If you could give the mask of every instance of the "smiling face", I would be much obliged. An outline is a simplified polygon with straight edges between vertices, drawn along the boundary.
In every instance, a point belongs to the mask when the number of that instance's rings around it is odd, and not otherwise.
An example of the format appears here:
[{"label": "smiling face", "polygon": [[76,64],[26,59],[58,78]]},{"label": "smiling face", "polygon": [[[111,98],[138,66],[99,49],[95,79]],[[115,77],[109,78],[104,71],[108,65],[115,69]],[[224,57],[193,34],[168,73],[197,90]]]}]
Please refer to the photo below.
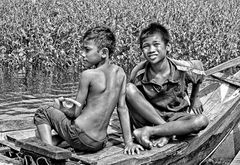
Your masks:
[{"label": "smiling face", "polygon": [[164,42],[160,33],[153,33],[155,34],[150,35],[144,39],[143,40],[142,45],[142,49],[144,56],[150,63],[155,64],[160,62],[164,60],[166,56],[167,50],[166,51],[166,46]]},{"label": "smiling face", "polygon": [[97,65],[100,61],[101,63],[102,58],[101,53],[99,50],[97,45],[94,40],[85,40],[83,43],[83,50],[82,54],[83,58],[83,65],[86,67],[90,67],[94,65]]}]

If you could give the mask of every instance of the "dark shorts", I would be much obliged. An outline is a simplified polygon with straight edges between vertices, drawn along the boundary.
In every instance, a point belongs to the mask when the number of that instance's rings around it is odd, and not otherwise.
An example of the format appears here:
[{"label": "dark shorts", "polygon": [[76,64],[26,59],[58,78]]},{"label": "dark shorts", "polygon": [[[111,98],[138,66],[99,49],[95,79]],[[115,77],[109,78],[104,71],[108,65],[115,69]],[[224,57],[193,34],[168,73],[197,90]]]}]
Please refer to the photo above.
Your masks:
[{"label": "dark shorts", "polygon": [[62,112],[50,106],[43,106],[36,111],[34,118],[34,124],[36,125],[47,124],[58,133],[58,135],[64,139],[64,140],[70,144],[70,146],[79,151],[91,152],[95,152],[105,147],[107,141],[107,137],[100,141],[94,139],[89,136],[81,129],[74,124],[73,121],[66,117],[66,115]]}]

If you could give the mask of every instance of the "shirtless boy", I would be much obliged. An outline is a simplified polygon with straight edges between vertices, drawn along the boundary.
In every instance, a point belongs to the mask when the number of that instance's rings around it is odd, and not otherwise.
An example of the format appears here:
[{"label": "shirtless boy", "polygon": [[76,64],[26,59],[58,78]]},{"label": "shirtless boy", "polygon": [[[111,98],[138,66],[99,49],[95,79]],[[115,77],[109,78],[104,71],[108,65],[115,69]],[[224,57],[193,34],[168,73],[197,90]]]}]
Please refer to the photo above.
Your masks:
[{"label": "shirtless boy", "polygon": [[[123,135],[125,146],[124,153],[131,154],[138,153],[143,150],[142,146],[133,143],[130,128],[130,123],[128,111],[125,100],[126,80],[125,72],[120,67],[110,63],[109,56],[113,54],[115,46],[115,37],[111,30],[105,27],[96,27],[87,31],[83,37],[83,62],[84,66],[89,67],[95,66],[95,68],[83,71],[80,78],[79,87],[77,96],[75,100],[68,98],[61,98],[56,100],[58,103],[58,108],[54,107],[44,107],[37,110],[34,119],[36,125],[42,141],[52,145],[57,145],[63,140],[67,141],[72,147],[79,151],[95,152],[101,149],[106,145],[107,139],[107,128],[114,109],[117,105],[117,111],[119,115],[121,126],[123,131]],[[56,137],[51,135],[51,129],[55,129],[59,136]],[[63,104],[70,101],[73,105],[71,108],[67,108]]]},{"label": "shirtless boy", "polygon": [[[208,120],[205,116],[201,114],[202,110],[202,105],[197,95],[199,90],[199,86],[203,80],[204,74],[202,62],[196,60],[192,61],[181,61],[168,58],[167,55],[169,48],[169,43],[170,37],[166,28],[157,23],[152,23],[141,32],[139,39],[140,43],[140,47],[146,60],[137,65],[132,71],[130,78],[130,82],[127,86],[127,90],[126,94],[127,98],[127,104],[129,109],[131,121],[136,129],[135,129],[133,133],[137,141],[146,148],[150,148],[153,146],[161,147],[168,143],[169,137],[174,135],[181,136],[199,132],[205,128],[208,124]],[[187,84],[192,83],[192,90],[190,98],[187,92]],[[152,137],[156,138],[154,141]]]}]

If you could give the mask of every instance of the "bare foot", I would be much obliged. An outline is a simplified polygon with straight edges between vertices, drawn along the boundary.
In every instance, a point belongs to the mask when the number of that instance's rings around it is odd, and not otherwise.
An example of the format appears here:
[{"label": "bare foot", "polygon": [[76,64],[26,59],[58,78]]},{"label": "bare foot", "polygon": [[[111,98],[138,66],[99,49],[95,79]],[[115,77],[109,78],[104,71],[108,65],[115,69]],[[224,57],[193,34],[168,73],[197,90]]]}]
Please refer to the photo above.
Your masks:
[{"label": "bare foot", "polygon": [[153,145],[155,148],[155,146],[159,147],[163,147],[165,145],[169,142],[169,138],[167,137],[162,137],[158,139],[153,141]]},{"label": "bare foot", "polygon": [[133,134],[136,139],[143,147],[148,148],[152,148],[153,145],[151,141],[150,142],[150,137],[148,131],[148,127],[142,127],[144,128],[140,128],[133,131]]}]

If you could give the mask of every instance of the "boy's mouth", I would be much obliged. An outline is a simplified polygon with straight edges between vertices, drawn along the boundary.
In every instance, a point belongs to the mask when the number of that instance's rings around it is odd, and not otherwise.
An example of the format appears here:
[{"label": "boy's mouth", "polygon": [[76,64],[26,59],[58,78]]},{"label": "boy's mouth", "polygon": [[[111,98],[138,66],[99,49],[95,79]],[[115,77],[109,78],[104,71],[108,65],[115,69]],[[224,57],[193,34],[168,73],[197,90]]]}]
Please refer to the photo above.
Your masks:
[{"label": "boy's mouth", "polygon": [[151,54],[147,56],[152,60],[154,60],[157,56],[157,54]]}]

